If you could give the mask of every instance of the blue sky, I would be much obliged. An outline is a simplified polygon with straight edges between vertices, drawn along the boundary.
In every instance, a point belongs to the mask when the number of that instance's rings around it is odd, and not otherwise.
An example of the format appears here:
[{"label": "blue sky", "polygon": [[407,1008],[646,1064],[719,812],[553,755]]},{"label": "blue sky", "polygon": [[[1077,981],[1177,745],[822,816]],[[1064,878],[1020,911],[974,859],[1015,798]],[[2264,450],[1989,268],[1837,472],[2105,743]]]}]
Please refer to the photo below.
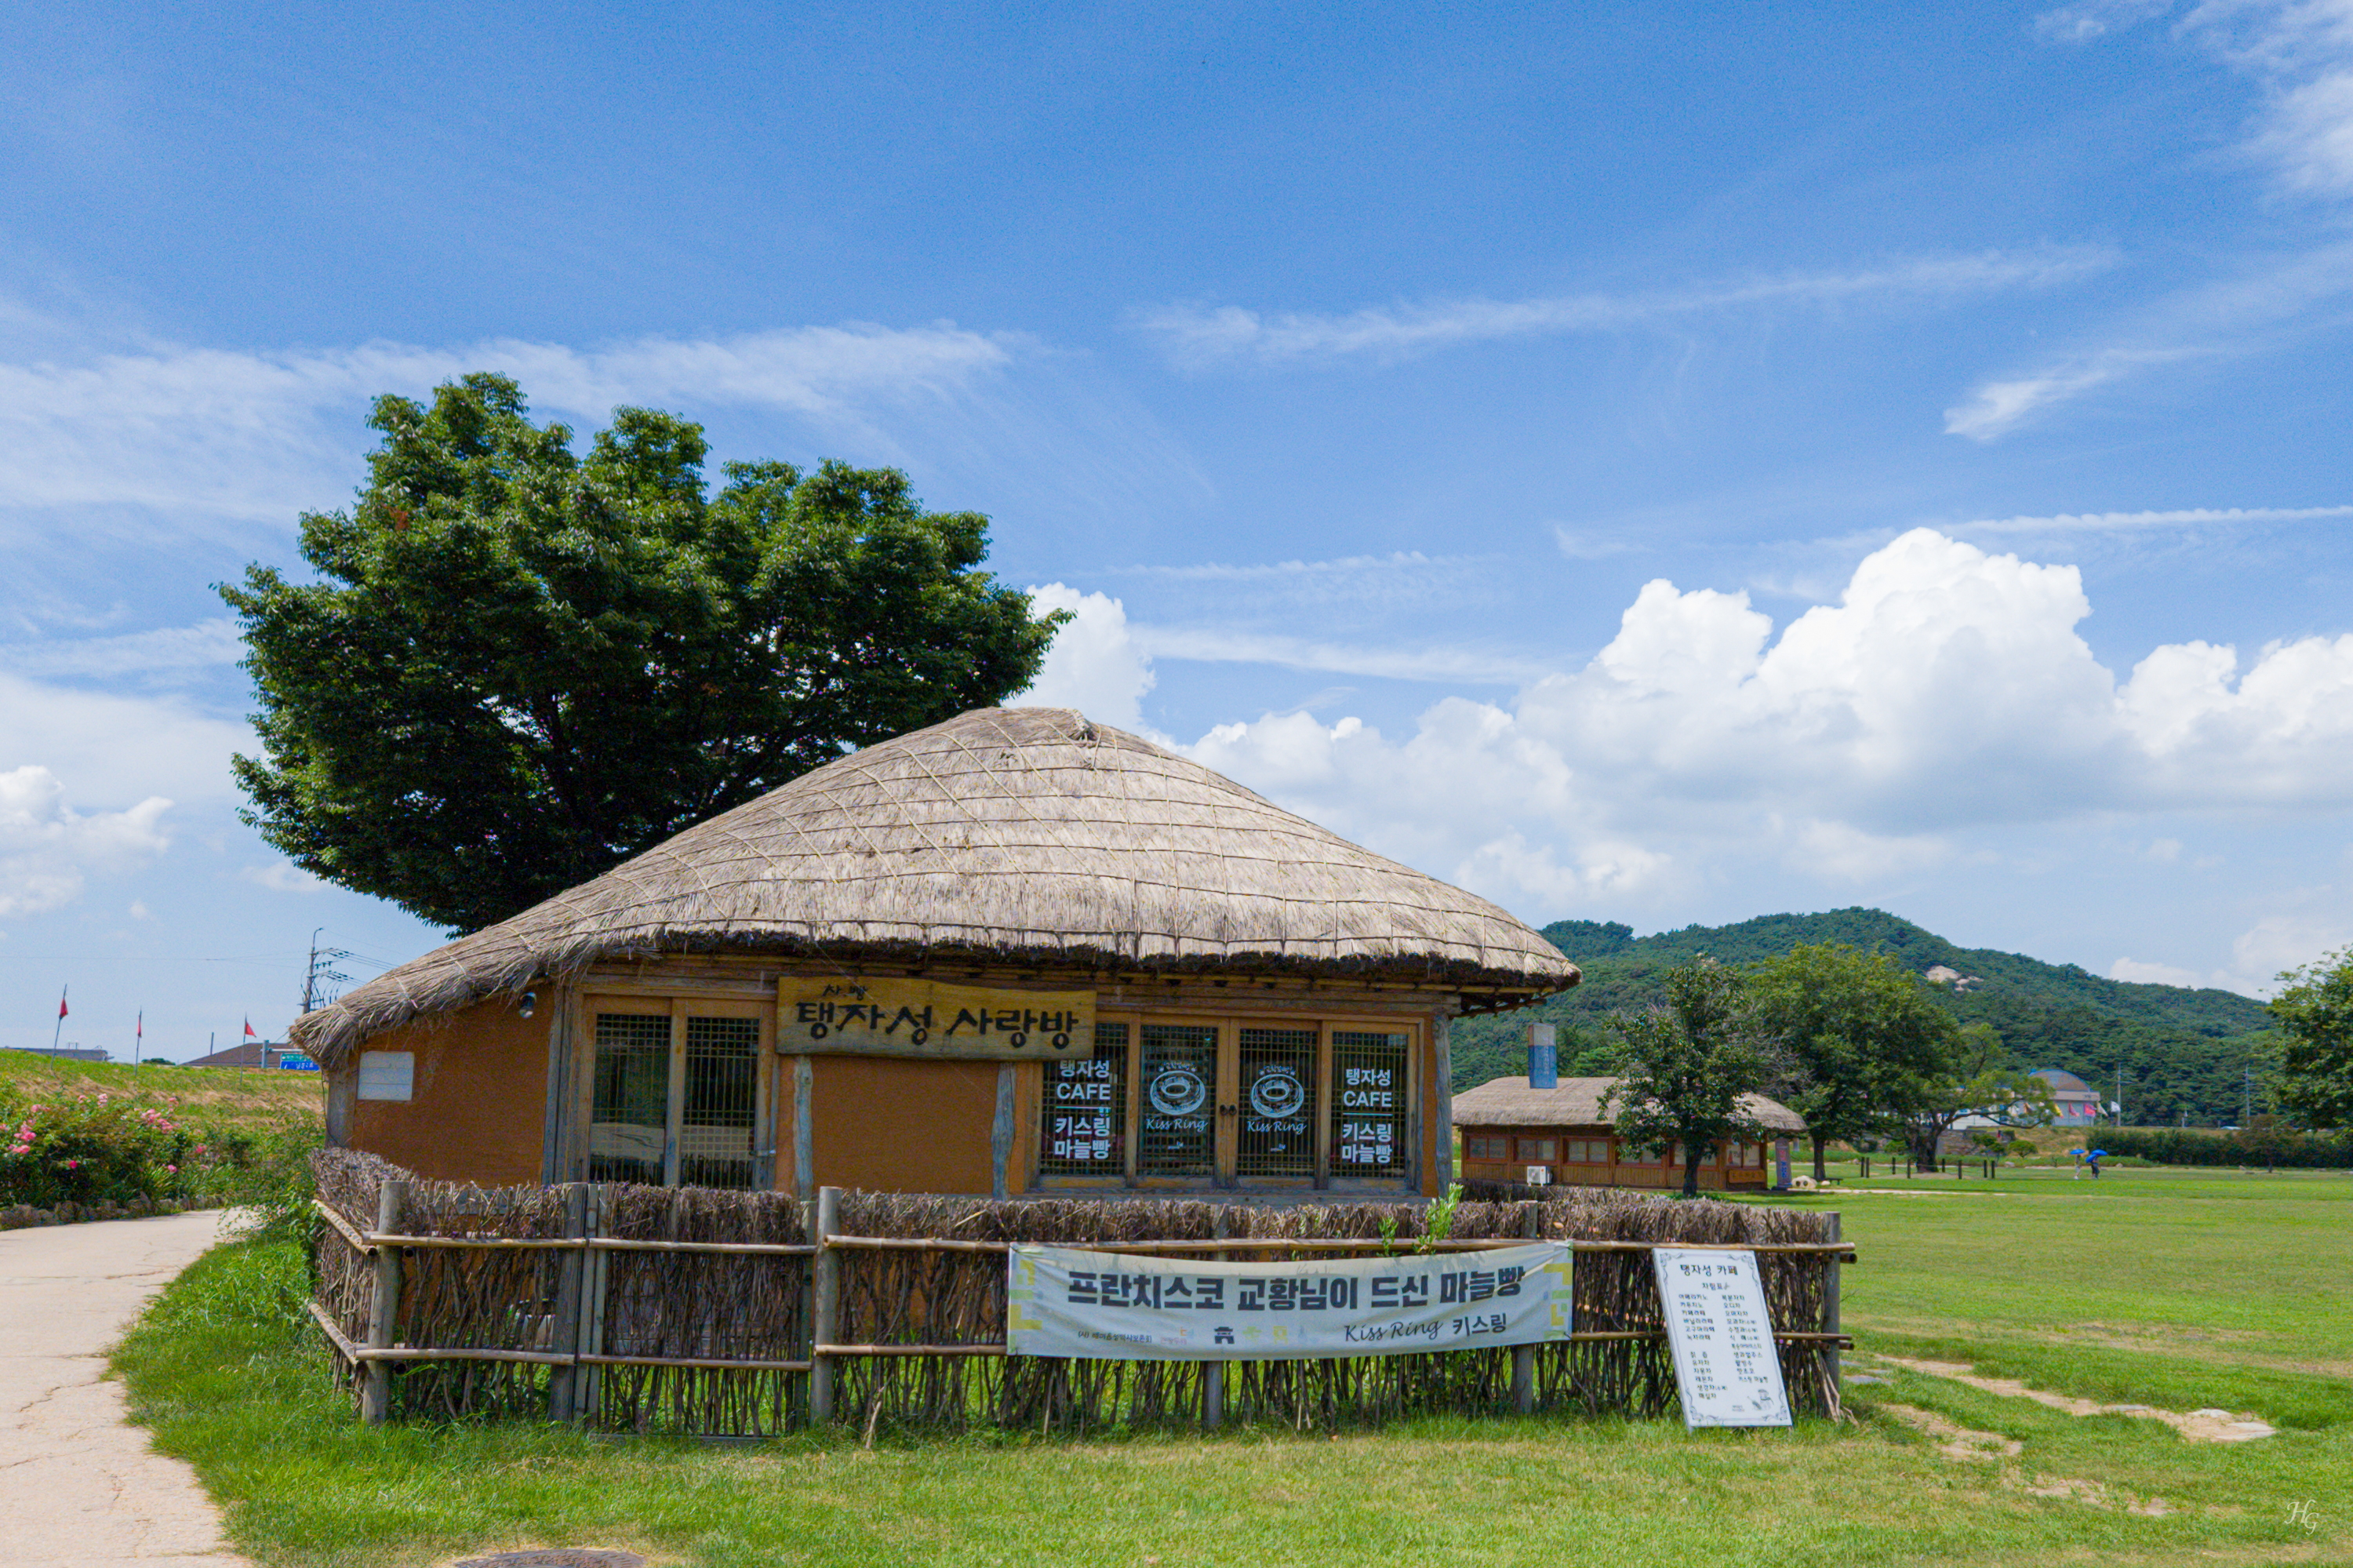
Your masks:
[{"label": "blue sky", "polygon": [[210,588],[255,559],[291,566],[297,514],[345,504],[363,468],[366,399],[487,367],[516,374],[541,414],[593,430],[627,402],[704,420],[719,455],[902,465],[933,505],[988,512],[1001,575],[1078,611],[1036,694],[1148,731],[1363,842],[1545,921],[1570,915],[1656,927],[1872,902],[1954,937],[2124,976],[2249,988],[2353,937],[2353,613],[2347,610],[2353,277],[2353,0],[2183,5],[1373,7],[571,8],[8,6],[0,78],[0,1045],[45,1043],[69,982],[68,1037],[126,1053],[137,1012],[165,1055],[290,1020],[314,927],[361,977],[433,945],[433,929],[287,868],[238,821],[226,758],[248,742],[236,638]]}]

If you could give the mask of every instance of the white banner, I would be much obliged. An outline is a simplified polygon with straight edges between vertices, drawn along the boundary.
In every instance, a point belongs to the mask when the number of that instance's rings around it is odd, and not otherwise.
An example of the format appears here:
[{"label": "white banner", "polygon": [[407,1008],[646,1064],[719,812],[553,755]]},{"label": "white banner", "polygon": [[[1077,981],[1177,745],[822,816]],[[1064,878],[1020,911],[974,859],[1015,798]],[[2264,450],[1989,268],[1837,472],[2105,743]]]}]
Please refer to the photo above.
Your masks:
[{"label": "white banner", "polygon": [[1755,1253],[1746,1250],[1661,1248],[1652,1255],[1687,1428],[1709,1426],[1791,1425],[1791,1417],[1769,1313],[1764,1298]]},{"label": "white banner", "polygon": [[1016,1355],[1123,1360],[1265,1360],[1418,1352],[1533,1343],[1567,1338],[1571,1323],[1570,1248],[1556,1244],[1459,1253],[1283,1263],[1235,1263],[1015,1245],[1008,1252],[1008,1349]]}]

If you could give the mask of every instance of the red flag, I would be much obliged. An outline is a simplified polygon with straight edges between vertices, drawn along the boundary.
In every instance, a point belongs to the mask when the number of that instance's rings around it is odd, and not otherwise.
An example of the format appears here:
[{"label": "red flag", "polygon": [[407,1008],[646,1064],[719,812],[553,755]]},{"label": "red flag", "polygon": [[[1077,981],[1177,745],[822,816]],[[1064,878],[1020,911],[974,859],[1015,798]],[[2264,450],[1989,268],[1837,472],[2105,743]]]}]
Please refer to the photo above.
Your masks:
[{"label": "red flag", "polygon": [[58,1017],[61,1020],[69,1016],[69,1009],[67,1003],[65,992],[61,991],[60,1003]]},{"label": "red flag", "polygon": [[244,1037],[248,1038],[260,1038],[252,1028],[248,1016],[244,1024]]},{"label": "red flag", "polygon": [[134,1033],[136,1039],[143,1039],[143,1009],[138,1012]]}]

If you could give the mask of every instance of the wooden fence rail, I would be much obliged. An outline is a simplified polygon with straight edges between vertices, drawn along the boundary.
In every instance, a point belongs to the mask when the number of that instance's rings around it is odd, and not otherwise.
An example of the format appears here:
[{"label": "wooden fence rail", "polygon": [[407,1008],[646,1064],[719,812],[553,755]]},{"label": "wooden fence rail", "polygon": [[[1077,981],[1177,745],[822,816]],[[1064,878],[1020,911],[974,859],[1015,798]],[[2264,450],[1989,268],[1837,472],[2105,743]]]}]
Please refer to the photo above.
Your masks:
[{"label": "wooden fence rail", "polygon": [[[1758,1253],[1793,1404],[1838,1410],[1838,1272],[1856,1256],[1833,1217],[1747,1209],[1788,1217],[1778,1237],[1560,1235],[1588,1214],[1560,1202],[1493,1205],[1489,1235],[1396,1235],[1400,1205],[1337,1207],[1311,1217],[1334,1229],[1388,1227],[1389,1234],[1039,1235],[1039,1244],[1130,1255],[1341,1255],[1383,1252],[1479,1253],[1551,1234],[1577,1254],[1571,1333],[1540,1346],[1280,1362],[1088,1362],[1010,1356],[1005,1340],[1004,1255],[1018,1239],[944,1235],[942,1202],[823,1191],[805,1205],[768,1195],[605,1186],[481,1191],[415,1181],[388,1167],[361,1171],[348,1163],[322,1171],[311,1312],[357,1393],[364,1419],[539,1414],[602,1429],[756,1436],[833,1420],[951,1430],[987,1425],[1085,1429],[1122,1421],[1225,1420],[1237,1410],[1304,1424],[1382,1419],[1417,1410],[1504,1411],[1562,1406],[1655,1415],[1674,1397],[1663,1319],[1647,1255],[1661,1245]],[[1124,1221],[1200,1225],[1202,1205],[1157,1204]],[[1113,1226],[1069,1204],[1022,1210],[1018,1219]],[[929,1234],[873,1234],[878,1224]],[[1001,1222],[1010,1206],[980,1204]]]}]

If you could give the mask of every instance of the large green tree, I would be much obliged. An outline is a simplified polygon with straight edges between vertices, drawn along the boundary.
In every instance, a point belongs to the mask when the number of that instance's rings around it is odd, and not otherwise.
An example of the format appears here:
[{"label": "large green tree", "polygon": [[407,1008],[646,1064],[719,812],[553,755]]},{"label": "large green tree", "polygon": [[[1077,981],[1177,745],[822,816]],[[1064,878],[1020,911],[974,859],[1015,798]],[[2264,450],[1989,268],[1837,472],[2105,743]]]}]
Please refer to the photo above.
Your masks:
[{"label": "large green tree", "polygon": [[1903,1116],[1904,1137],[1921,1169],[1936,1170],[1942,1137],[1963,1119],[1978,1118],[1998,1128],[2022,1129],[2050,1126],[2056,1117],[2055,1102],[2049,1084],[2027,1071],[2010,1065],[2007,1048],[1997,1032],[1986,1022],[1972,1022],[1957,1031],[1946,1068],[1926,1080]]},{"label": "large green tree", "polygon": [[1896,1131],[1904,1115],[1920,1104],[1931,1081],[1946,1069],[1958,1029],[1950,1012],[1934,997],[1926,982],[1888,954],[1871,954],[1839,942],[1804,944],[1749,967],[1745,983],[1767,1026],[1780,1039],[1802,1072],[1790,1104],[1807,1120],[1816,1181],[1827,1180],[1826,1145]]},{"label": "large green tree", "polygon": [[900,472],[827,463],[807,475],[780,462],[727,463],[720,490],[707,491],[702,428],[660,411],[623,408],[579,456],[564,425],[534,426],[513,380],[479,374],[438,389],[429,404],[382,397],[368,423],[384,437],[353,511],[303,515],[300,546],[317,580],[297,583],[261,565],[220,593],[243,620],[264,756],[235,759],[252,826],[303,869],[460,930],[502,919],[679,832],[857,747],[1003,699],[1032,682],[1058,622],[986,573],[987,519],[923,510]]},{"label": "large green tree", "polygon": [[1681,1148],[1684,1154],[1683,1194],[1696,1196],[1699,1167],[1713,1148],[1731,1142],[1761,1139],[1767,1131],[1741,1103],[1743,1096],[1777,1087],[1788,1069],[1788,1058],[1735,972],[1704,958],[1676,966],[1664,976],[1665,1000],[1641,1012],[1614,1016],[1608,1024],[1614,1038],[1609,1064],[1616,1081],[1602,1100],[1622,1139],[1641,1153]]},{"label": "large green tree", "polygon": [[2353,1128],[2353,948],[2277,977],[2287,987],[2268,1005],[2287,1040],[2277,1094],[2284,1107],[2312,1128]]}]

